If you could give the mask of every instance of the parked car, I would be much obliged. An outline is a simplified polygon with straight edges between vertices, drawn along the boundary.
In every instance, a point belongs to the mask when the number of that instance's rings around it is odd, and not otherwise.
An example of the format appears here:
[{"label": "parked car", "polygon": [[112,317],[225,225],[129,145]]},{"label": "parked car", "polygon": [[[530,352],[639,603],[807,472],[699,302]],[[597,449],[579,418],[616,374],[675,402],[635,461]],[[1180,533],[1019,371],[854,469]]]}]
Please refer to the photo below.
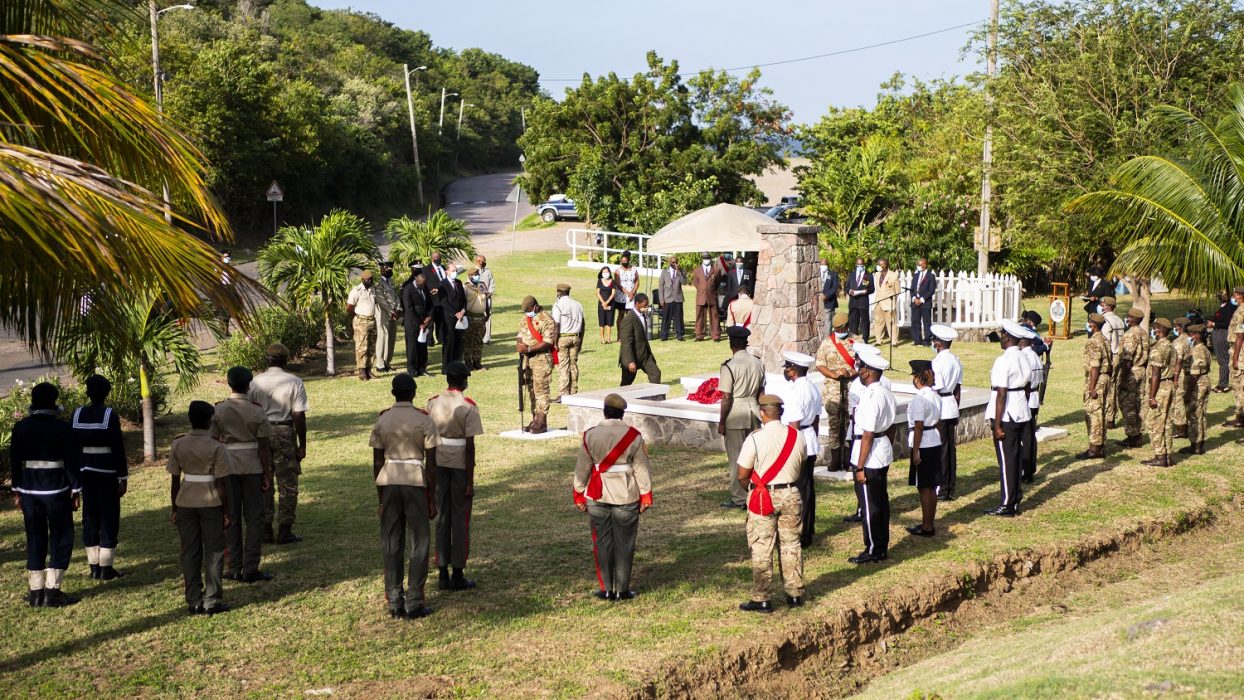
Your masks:
[{"label": "parked car", "polygon": [[765,211],[765,215],[781,223],[786,223],[801,224],[807,222],[807,216],[799,207],[789,204],[780,204]]},{"label": "parked car", "polygon": [[574,201],[568,198],[563,194],[554,194],[546,201],[537,206],[537,213],[544,222],[552,223],[562,219],[578,219],[579,215]]}]

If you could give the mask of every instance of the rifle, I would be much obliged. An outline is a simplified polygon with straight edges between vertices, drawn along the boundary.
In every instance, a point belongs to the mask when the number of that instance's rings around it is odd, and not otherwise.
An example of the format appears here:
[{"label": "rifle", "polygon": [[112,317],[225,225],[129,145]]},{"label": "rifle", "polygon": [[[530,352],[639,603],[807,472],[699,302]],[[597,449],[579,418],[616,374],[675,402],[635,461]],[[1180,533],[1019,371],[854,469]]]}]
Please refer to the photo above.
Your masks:
[{"label": "rifle", "polygon": [[1039,392],[1039,403],[1044,406],[1044,401],[1046,390],[1049,384],[1050,378],[1050,371],[1052,368],[1052,352],[1054,344],[1051,340],[1047,347],[1047,351],[1045,355],[1043,374],[1043,380]]},{"label": "rifle", "polygon": [[520,432],[524,430],[522,419],[524,417],[525,407],[524,409],[525,370],[524,365],[526,360],[521,356],[517,367],[517,373],[518,403],[520,422]]}]

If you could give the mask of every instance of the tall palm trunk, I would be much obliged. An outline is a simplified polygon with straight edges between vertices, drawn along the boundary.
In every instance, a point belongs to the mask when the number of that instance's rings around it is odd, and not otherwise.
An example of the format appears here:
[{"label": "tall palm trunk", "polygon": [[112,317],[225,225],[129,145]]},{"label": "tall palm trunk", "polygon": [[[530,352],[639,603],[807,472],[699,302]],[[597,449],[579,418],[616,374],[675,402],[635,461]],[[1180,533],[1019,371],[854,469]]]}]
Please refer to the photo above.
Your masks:
[{"label": "tall palm trunk", "polygon": [[139,366],[140,382],[140,392],[142,403],[143,445],[144,460],[151,463],[156,459],[154,413],[154,408],[151,394],[149,370],[145,362],[140,362]]},{"label": "tall palm trunk", "polygon": [[327,376],[335,376],[335,336],[332,324],[331,313],[327,308],[324,313],[324,318],[326,338],[326,372]]}]

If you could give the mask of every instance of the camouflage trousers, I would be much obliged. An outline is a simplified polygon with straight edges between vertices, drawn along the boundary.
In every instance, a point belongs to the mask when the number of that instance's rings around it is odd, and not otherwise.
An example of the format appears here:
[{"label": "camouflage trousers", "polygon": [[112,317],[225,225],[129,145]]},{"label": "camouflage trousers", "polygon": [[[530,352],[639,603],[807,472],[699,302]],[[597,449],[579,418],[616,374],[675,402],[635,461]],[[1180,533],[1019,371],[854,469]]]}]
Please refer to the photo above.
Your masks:
[{"label": "camouflage trousers", "polygon": [[353,334],[355,346],[356,370],[370,370],[375,353],[376,337],[376,323],[374,317],[366,317],[359,315],[355,315],[353,321]]},{"label": "camouflage trousers", "polygon": [[582,340],[579,334],[558,337],[559,360],[558,371],[559,396],[578,394],[578,386],[579,370],[578,363]]},{"label": "camouflage trousers", "polygon": [[529,407],[534,413],[547,415],[549,409],[552,366],[551,355],[546,353],[526,358],[526,366],[524,380],[528,390]]},{"label": "camouflage trousers", "polygon": [[1197,377],[1190,377],[1189,387],[1185,396],[1188,431],[1189,438],[1194,444],[1204,440],[1206,435],[1206,416],[1211,383],[1208,373]]},{"label": "camouflage trousers", "polygon": [[767,516],[761,516],[749,511],[747,519],[747,536],[750,549],[753,575],[752,601],[769,601],[772,578],[772,562],[775,545],[779,552],[779,564],[785,592],[790,596],[804,596],[802,549],[800,541],[802,523],[801,518],[802,500],[797,488],[771,489],[774,512]]},{"label": "camouflage trousers", "polygon": [[1088,438],[1088,445],[1093,446],[1103,446],[1105,441],[1107,414],[1106,410],[1107,398],[1112,391],[1109,375],[1103,375],[1098,377],[1097,386],[1097,398],[1092,398],[1086,388],[1083,399]]},{"label": "camouflage trousers", "polygon": [[1111,381],[1109,389],[1105,394],[1105,422],[1108,429],[1117,425],[1118,415],[1118,395],[1121,382],[1119,379],[1119,373],[1117,371],[1109,377]]},{"label": "camouflage trousers", "polygon": [[1232,369],[1230,373],[1230,385],[1233,390],[1235,401],[1235,410],[1237,415],[1244,415],[1244,364],[1238,369]]},{"label": "camouflage trousers", "polygon": [[[295,520],[299,488],[298,484],[301,467],[298,453],[296,435],[293,426],[273,424],[270,442],[275,485],[266,492],[263,517],[263,521],[268,527],[272,526],[274,515],[279,526],[292,526]],[[279,509],[276,501],[279,492]]]},{"label": "camouflage trousers", "polygon": [[1172,426],[1170,422],[1170,411],[1174,390],[1174,383],[1168,380],[1164,380],[1159,383],[1154,399],[1157,404],[1156,408],[1151,406],[1146,418],[1147,427],[1153,447],[1155,457],[1162,457],[1170,454],[1172,446]]},{"label": "camouflage trousers", "polygon": [[847,418],[845,409],[838,395],[836,386],[830,385],[829,390],[834,395],[824,401],[824,408],[827,418],[825,424],[827,428],[828,441],[827,445],[831,449],[835,449],[842,445]]},{"label": "camouflage trousers", "polygon": [[1187,376],[1181,374],[1173,383],[1171,403],[1169,413],[1169,421],[1172,427],[1186,427],[1188,423],[1187,413],[1184,398],[1186,394],[1187,380]]},{"label": "camouflage trousers", "polygon": [[464,348],[462,360],[469,368],[475,369],[482,365],[482,348],[484,341],[486,315],[467,314],[468,322],[468,327],[465,332],[464,341]]},{"label": "camouflage trousers", "polygon": [[1120,371],[1117,401],[1118,409],[1121,414],[1124,429],[1127,437],[1133,437],[1141,435],[1141,403],[1140,396],[1141,382],[1133,371]]}]

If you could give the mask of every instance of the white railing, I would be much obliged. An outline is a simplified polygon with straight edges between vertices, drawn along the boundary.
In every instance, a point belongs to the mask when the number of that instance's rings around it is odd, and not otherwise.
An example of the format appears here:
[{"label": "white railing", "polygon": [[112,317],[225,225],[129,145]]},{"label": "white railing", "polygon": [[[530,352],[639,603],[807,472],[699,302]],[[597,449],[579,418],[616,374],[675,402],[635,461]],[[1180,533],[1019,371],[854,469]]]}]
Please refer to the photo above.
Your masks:
[{"label": "white railing", "polygon": [[[1005,319],[1017,320],[1022,310],[1023,288],[1018,278],[1012,275],[988,274],[982,277],[975,273],[942,271],[932,273],[938,282],[932,305],[932,323],[941,323],[960,329],[997,327]],[[911,319],[910,286],[914,272],[898,271],[901,293],[895,300],[899,327],[910,327]],[[876,300],[877,294],[870,297],[870,303]]]},{"label": "white railing", "polygon": [[[659,274],[662,266],[663,255],[647,252],[647,244],[652,235],[576,228],[566,230],[566,242],[570,255],[567,263],[568,267],[597,269],[605,265],[615,265],[609,261],[609,256],[630,251],[633,264],[642,275]],[[624,242],[622,247],[610,246],[610,237],[616,242],[620,237]]]}]

